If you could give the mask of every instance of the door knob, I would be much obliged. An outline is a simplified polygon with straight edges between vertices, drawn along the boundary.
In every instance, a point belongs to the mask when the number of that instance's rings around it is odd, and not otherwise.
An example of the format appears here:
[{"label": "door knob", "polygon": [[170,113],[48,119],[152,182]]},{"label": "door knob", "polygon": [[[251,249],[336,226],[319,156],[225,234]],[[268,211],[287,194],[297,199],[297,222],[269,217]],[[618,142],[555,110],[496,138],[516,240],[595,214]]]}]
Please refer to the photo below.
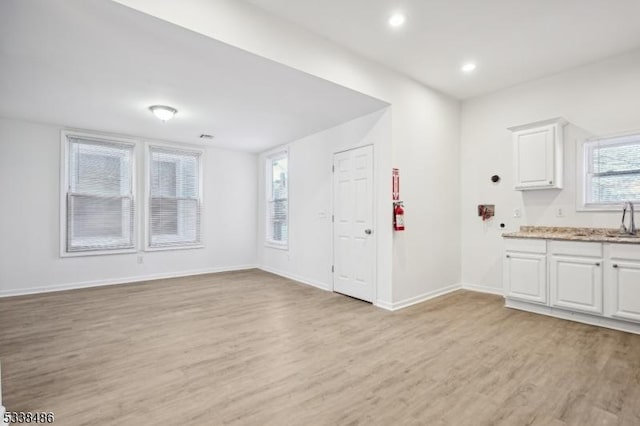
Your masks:
[{"label": "door knob", "polygon": [[370,229],[366,229],[364,230],[365,234],[370,235],[372,234],[372,230]]}]

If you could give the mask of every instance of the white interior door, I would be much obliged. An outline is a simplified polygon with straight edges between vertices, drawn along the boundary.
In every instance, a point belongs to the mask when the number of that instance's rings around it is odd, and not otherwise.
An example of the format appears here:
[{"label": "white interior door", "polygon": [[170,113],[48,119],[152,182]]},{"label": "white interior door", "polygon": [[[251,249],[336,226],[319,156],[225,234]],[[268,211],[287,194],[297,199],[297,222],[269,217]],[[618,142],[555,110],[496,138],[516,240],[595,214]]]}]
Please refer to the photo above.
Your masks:
[{"label": "white interior door", "polygon": [[334,246],[334,291],[367,301],[373,302],[374,286],[373,282],[375,261],[373,218],[373,146],[359,148],[334,154],[333,164],[334,176],[333,194],[334,200],[333,234]]}]

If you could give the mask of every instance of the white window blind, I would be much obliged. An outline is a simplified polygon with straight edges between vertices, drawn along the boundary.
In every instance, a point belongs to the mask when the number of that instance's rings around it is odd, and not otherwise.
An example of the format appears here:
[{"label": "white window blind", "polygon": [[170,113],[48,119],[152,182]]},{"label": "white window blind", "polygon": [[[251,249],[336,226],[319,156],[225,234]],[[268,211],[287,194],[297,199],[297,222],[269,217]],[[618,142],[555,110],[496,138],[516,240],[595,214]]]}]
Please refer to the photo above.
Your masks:
[{"label": "white window blind", "polygon": [[288,240],[288,156],[286,152],[283,152],[267,158],[267,203],[266,210],[267,214],[266,237],[268,243],[286,247]]},{"label": "white window blind", "polygon": [[200,225],[201,221],[201,179],[200,152],[186,151],[163,147],[151,147],[149,149],[149,201],[148,243],[150,248],[171,247],[182,247],[195,246],[201,243]]},{"label": "white window blind", "polygon": [[89,251],[127,249],[134,248],[134,198],[132,181],[134,157],[133,145],[79,136],[67,135],[67,156],[66,233],[66,253]]},{"label": "white window blind", "polygon": [[606,206],[617,205],[627,200],[631,201],[640,202],[640,134],[635,135],[589,141],[584,144],[585,156],[585,206]]}]

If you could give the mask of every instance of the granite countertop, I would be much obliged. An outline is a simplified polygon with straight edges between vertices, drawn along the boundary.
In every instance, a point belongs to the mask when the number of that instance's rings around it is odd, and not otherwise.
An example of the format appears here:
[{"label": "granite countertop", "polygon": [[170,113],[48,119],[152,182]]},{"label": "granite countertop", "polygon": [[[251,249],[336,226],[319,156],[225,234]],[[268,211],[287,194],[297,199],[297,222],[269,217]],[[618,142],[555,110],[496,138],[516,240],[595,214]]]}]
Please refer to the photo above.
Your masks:
[{"label": "granite countertop", "polygon": [[501,234],[506,238],[521,238],[542,239],[575,241],[600,242],[635,244],[640,244],[640,236],[632,236],[621,234],[618,229],[598,228],[557,227],[529,226],[521,226],[520,231]]}]

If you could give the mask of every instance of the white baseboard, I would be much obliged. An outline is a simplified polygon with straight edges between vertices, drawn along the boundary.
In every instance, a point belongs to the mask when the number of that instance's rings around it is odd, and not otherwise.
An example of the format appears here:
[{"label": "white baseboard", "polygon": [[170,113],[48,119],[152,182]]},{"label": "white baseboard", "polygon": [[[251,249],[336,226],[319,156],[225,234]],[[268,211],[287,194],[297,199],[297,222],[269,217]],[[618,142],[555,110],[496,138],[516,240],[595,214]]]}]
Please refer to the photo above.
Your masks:
[{"label": "white baseboard", "polygon": [[461,289],[461,286],[458,284],[454,284],[440,289],[429,292],[413,297],[409,298],[396,302],[391,303],[382,301],[376,301],[375,305],[386,310],[393,311],[401,309],[426,301]]},{"label": "white baseboard", "polygon": [[499,288],[479,285],[466,283],[462,283],[460,288],[467,290],[483,293],[492,294],[502,296],[505,294],[502,288]]},{"label": "white baseboard", "polygon": [[258,269],[299,282],[303,284],[309,285],[325,291],[331,291],[330,286],[326,284],[322,283],[299,276],[285,272],[266,266],[257,266]]},{"label": "white baseboard", "polygon": [[375,305],[375,306],[389,311],[393,311],[394,310],[392,302],[385,301],[379,300],[377,300],[372,303]]},{"label": "white baseboard", "polygon": [[78,289],[84,288],[117,285],[162,279],[175,278],[206,274],[253,269],[257,267],[256,265],[235,265],[237,266],[208,268],[196,270],[146,275],[121,278],[80,282],[47,286],[35,287],[24,289],[18,289],[0,290],[0,298],[24,295],[54,292]]}]

